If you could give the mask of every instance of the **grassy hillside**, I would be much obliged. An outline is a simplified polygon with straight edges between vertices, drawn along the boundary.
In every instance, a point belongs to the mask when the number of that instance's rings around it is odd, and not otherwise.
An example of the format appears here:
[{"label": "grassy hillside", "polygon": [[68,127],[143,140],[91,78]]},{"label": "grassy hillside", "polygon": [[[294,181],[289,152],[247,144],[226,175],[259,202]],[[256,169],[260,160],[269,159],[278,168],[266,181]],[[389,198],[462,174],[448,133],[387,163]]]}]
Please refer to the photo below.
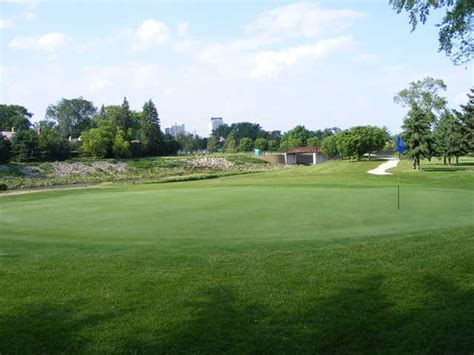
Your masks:
[{"label": "grassy hillside", "polygon": [[473,348],[474,290],[473,175],[468,160],[461,170],[452,171],[432,163],[432,171],[412,172],[405,163],[398,168],[402,189],[402,209],[396,210],[397,176],[372,176],[365,173],[381,162],[340,162],[209,180],[167,184],[125,185],[0,197],[0,352],[85,352],[134,353],[181,352],[204,353],[227,352],[241,353],[348,352],[450,352],[471,353]]},{"label": "grassy hillside", "polygon": [[248,154],[211,154],[213,155],[158,157],[119,160],[113,159],[97,160],[90,158],[73,160],[61,162],[0,164],[0,185],[4,185],[9,189],[26,189],[51,186],[60,186],[78,184],[97,184],[107,182],[152,182],[201,179],[205,178],[271,170],[275,167]]}]

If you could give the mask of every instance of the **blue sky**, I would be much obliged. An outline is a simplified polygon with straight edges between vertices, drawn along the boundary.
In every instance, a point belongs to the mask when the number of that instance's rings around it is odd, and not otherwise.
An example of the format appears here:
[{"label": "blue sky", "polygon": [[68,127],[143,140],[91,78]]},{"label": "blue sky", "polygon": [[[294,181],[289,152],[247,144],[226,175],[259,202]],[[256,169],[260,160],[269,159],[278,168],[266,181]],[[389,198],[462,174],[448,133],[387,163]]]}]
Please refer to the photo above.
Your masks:
[{"label": "blue sky", "polygon": [[288,130],[298,124],[314,129],[337,126],[343,128],[365,124],[386,126],[393,132],[399,131],[406,110],[393,104],[393,96],[410,82],[428,76],[444,79],[448,87],[446,94],[452,108],[466,102],[466,93],[474,84],[473,64],[454,66],[444,54],[437,52],[437,14],[425,25],[412,32],[406,14],[397,15],[385,0],[296,2],[274,1],[36,1],[0,2],[0,103],[25,105],[34,115],[34,120],[42,120],[47,106],[63,98],[83,97],[93,101],[97,107],[103,104],[120,104],[125,95],[133,108],[138,110],[149,97],[157,104],[163,128],[175,123],[184,123],[188,131],[206,135],[209,116],[222,116],[226,123],[242,121],[258,122],[267,130]]}]

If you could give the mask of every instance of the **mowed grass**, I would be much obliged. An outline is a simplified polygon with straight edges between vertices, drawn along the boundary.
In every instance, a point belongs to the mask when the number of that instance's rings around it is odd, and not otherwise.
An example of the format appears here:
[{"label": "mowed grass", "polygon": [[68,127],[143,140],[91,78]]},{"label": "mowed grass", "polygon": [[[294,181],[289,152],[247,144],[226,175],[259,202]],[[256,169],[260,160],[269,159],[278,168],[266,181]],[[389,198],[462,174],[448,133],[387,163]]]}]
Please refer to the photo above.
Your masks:
[{"label": "mowed grass", "polygon": [[381,162],[330,162],[317,166],[209,180],[165,184],[100,187],[88,189],[36,193],[14,196],[0,196],[0,353],[217,353],[343,353],[347,352],[416,353],[472,353],[474,346],[474,200],[472,162],[465,161],[460,169],[447,168],[435,163],[427,165],[427,171],[412,172],[407,161],[399,167],[401,186],[401,210],[397,209],[397,176],[371,176],[365,172]]}]

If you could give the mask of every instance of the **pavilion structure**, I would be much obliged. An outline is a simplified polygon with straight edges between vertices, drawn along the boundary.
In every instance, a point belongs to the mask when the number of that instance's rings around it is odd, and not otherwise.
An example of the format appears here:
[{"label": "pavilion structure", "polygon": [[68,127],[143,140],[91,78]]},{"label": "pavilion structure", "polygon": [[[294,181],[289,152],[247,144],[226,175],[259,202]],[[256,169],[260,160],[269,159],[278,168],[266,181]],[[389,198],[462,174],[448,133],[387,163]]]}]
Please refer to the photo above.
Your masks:
[{"label": "pavilion structure", "polygon": [[[293,148],[288,148],[284,154],[285,165],[306,164],[310,164],[314,165],[319,164],[327,160],[327,158],[321,151],[320,147],[297,147]],[[312,154],[312,159],[309,158]]]}]

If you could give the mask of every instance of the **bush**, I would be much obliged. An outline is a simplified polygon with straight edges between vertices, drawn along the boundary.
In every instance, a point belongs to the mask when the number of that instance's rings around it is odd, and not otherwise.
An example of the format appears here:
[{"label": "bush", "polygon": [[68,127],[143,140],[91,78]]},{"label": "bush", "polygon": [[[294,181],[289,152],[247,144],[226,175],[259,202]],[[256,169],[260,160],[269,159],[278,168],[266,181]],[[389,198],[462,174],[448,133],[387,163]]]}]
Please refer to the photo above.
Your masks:
[{"label": "bush", "polygon": [[5,184],[0,184],[0,191],[6,191],[7,189],[7,185]]},{"label": "bush", "polygon": [[253,143],[251,139],[246,137],[245,137],[241,139],[239,143],[239,151],[244,152],[248,152],[252,151],[253,147]]}]

